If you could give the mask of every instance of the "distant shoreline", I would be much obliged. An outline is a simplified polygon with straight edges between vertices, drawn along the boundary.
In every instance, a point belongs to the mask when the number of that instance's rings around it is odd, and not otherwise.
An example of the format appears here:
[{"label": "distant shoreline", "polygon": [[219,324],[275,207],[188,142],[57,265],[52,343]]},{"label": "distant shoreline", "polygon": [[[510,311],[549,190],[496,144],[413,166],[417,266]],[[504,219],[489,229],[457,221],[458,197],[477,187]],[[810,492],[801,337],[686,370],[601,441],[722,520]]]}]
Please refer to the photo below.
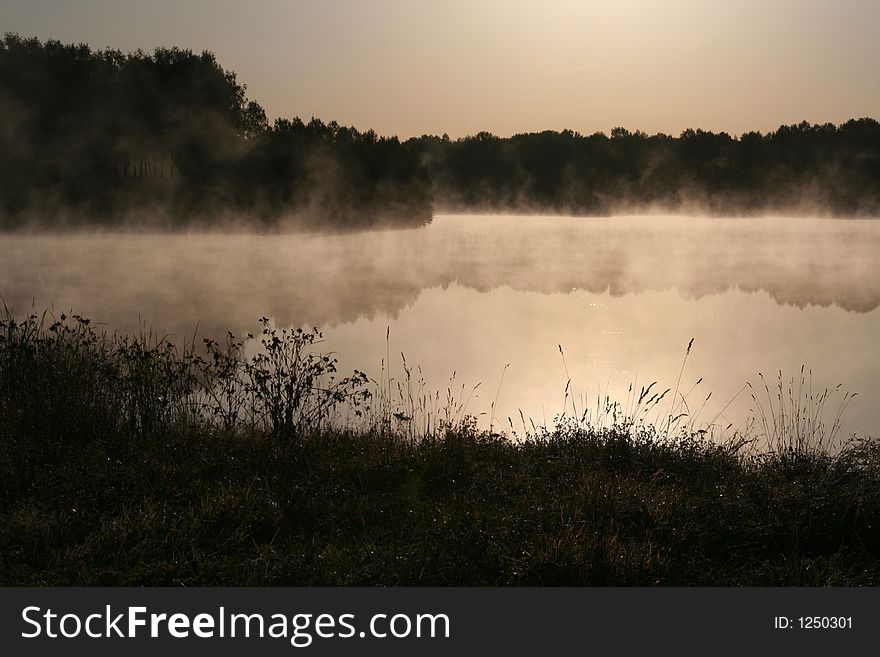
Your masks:
[{"label": "distant shoreline", "polygon": [[841,124],[791,124],[768,133],[746,132],[739,136],[689,129],[676,136],[614,128],[609,135],[550,130],[501,138],[484,131],[461,139],[429,135],[402,140],[318,119],[280,118],[270,125],[263,107],[245,95],[245,87],[207,51],[200,54],[175,47],[127,53],[6,34],[0,42],[0,107],[11,127],[0,134],[0,230],[16,229],[38,221],[48,229],[85,225],[99,227],[145,222],[180,230],[202,225],[245,223],[257,230],[275,229],[295,215],[301,230],[360,230],[386,226],[421,226],[440,210],[601,216],[652,210],[720,215],[813,214],[847,217],[880,216],[880,124],[873,118],[852,119]]}]

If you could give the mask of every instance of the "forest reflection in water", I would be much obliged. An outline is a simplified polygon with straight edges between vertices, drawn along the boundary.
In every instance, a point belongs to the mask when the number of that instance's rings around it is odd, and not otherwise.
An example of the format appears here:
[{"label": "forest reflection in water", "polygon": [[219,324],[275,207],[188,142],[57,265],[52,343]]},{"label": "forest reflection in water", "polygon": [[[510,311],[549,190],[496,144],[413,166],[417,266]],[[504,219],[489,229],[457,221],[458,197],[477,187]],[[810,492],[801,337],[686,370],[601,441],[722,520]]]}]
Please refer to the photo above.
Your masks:
[{"label": "forest reflection in water", "polygon": [[[430,388],[445,391],[454,370],[454,387],[467,393],[481,382],[467,409],[487,422],[497,393],[496,425],[521,427],[520,415],[548,422],[574,399],[580,410],[606,395],[625,401],[631,382],[637,387],[658,379],[660,388],[674,387],[690,337],[696,339],[681,384],[685,392],[702,377],[687,404],[697,407],[712,392],[701,418],[709,422],[745,384],[764,372],[772,387],[780,369],[785,379],[799,375],[801,364],[812,370],[814,390],[838,384],[859,395],[846,412],[845,431],[875,434],[880,426],[875,372],[880,361],[874,342],[880,326],[879,224],[873,221],[789,218],[605,217],[439,216],[425,229],[330,235],[182,234],[130,234],[4,235],[0,275],[0,296],[18,311],[53,306],[57,312],[72,309],[113,330],[132,331],[144,323],[181,341],[185,336],[254,331],[257,318],[268,314],[277,324],[316,325],[325,329],[326,347],[340,353],[342,366],[378,376],[386,352],[391,354],[392,375],[402,375],[400,353],[420,368]],[[718,420],[743,426],[755,406],[743,392]],[[567,378],[572,378],[570,399],[563,401]]]}]

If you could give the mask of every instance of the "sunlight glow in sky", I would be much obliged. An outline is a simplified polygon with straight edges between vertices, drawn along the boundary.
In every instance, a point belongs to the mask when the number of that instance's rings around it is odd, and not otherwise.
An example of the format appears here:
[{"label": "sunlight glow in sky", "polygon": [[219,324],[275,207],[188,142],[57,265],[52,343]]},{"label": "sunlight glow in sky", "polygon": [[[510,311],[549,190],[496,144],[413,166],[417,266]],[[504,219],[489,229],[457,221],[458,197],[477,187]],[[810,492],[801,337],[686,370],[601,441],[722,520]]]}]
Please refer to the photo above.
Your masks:
[{"label": "sunlight glow in sky", "polygon": [[404,137],[428,133],[457,137],[485,130],[504,136],[519,132],[569,128],[586,134],[616,126],[673,134],[690,127],[738,134],[753,129],[764,131],[800,121],[840,123],[850,118],[880,115],[880,38],[880,2],[869,0],[723,0],[579,0],[522,1],[458,0],[291,1],[159,0],[140,2],[106,0],[0,0],[0,29],[28,36],[130,50],[164,45],[214,51],[223,67],[234,70],[271,117],[312,116]]}]

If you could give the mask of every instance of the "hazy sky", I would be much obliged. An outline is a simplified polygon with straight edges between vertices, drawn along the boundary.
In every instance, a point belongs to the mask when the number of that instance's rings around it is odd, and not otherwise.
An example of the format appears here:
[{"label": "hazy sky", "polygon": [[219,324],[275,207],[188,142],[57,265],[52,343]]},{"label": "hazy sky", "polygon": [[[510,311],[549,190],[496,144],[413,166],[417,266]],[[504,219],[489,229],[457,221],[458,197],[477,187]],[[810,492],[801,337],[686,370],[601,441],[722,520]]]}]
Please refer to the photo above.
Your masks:
[{"label": "hazy sky", "polygon": [[839,123],[853,117],[880,116],[880,0],[545,0],[541,1],[419,0],[273,0],[237,2],[230,0],[0,0],[0,30],[126,50],[164,45],[214,51],[224,68],[234,70],[270,116],[318,117],[404,137],[426,133],[460,136],[486,130],[499,134],[569,128],[586,133],[618,127],[676,134],[688,126],[738,134],[751,128],[764,131],[802,120]]}]

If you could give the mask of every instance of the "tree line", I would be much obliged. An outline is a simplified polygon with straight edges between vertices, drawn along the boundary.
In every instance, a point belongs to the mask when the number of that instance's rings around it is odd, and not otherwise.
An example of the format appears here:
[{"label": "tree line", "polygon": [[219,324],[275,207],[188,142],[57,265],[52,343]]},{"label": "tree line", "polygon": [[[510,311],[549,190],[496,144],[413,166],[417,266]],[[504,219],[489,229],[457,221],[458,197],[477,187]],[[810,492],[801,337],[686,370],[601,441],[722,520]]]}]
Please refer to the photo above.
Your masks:
[{"label": "tree line", "polygon": [[430,222],[434,210],[559,213],[598,216],[622,212],[691,210],[719,214],[803,213],[854,216],[880,215],[880,124],[870,117],[836,124],[783,126],[771,133],[748,132],[740,136],[689,129],[677,137],[614,128],[609,135],[548,131],[501,138],[485,131],[462,139],[427,135],[405,141],[317,119],[280,118],[270,124],[262,107],[249,98],[233,72],[222,69],[213,54],[168,47],[130,53],[5,34],[0,47],[0,227],[13,228],[35,220],[45,225],[116,224],[122,220],[183,226],[194,223],[217,224],[242,218],[271,227],[287,219],[307,228],[353,229],[383,224],[419,226]]},{"label": "tree line", "polygon": [[524,134],[503,138],[484,132],[458,140],[425,135],[408,144],[418,152],[433,180],[436,205],[450,211],[471,210],[544,212],[595,215],[651,210],[672,211],[690,210],[718,214],[743,215],[785,212],[855,216],[880,215],[880,124],[872,118],[863,118],[842,123],[784,125],[770,133],[749,132],[739,136],[688,129],[678,137],[614,128],[609,137],[601,132],[585,136],[569,130]]},{"label": "tree line", "polygon": [[290,217],[309,227],[358,228],[386,222],[414,225],[429,223],[433,211],[430,178],[412,150],[404,147],[396,137],[388,138],[319,120],[279,119],[270,126],[264,109],[249,98],[233,72],[222,69],[211,52],[196,53],[178,48],[158,48],[149,54],[140,50],[127,54],[111,49],[94,51],[84,44],[76,45],[6,34],[0,42],[0,112],[5,116],[0,131],[0,224],[11,228],[35,219],[45,224],[114,223],[134,217],[178,225],[200,222],[214,224],[244,216],[268,226]]}]

